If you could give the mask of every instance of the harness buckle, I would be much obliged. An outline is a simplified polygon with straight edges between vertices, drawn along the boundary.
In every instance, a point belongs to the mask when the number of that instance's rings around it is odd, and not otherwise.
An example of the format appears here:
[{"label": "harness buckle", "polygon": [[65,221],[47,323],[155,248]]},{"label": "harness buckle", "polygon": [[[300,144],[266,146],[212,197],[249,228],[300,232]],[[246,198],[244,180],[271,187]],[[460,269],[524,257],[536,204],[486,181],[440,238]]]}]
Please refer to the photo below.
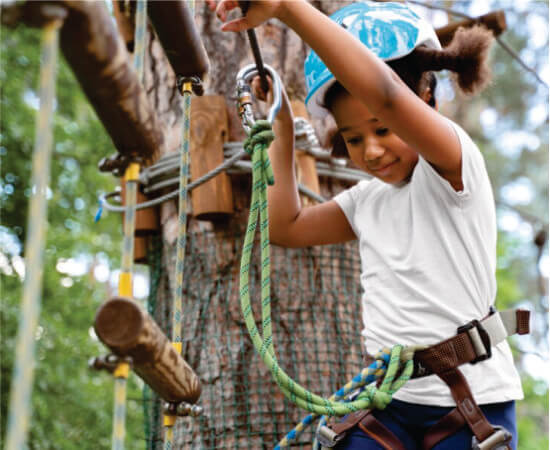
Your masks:
[{"label": "harness buckle", "polygon": [[502,426],[494,426],[494,432],[487,438],[483,441],[479,442],[474,435],[472,441],[472,450],[508,450],[509,446],[508,445],[512,439],[512,434]]},{"label": "harness buckle", "polygon": [[321,445],[323,447],[331,448],[336,446],[336,445],[345,435],[344,433],[338,434],[329,427],[325,425],[321,427],[316,431],[316,437],[318,441]]},{"label": "harness buckle", "polygon": [[471,365],[490,358],[492,354],[491,349],[491,344],[489,335],[478,319],[475,319],[462,326],[458,327],[456,334],[467,333],[473,346],[474,350],[476,354],[476,358],[469,362]]}]

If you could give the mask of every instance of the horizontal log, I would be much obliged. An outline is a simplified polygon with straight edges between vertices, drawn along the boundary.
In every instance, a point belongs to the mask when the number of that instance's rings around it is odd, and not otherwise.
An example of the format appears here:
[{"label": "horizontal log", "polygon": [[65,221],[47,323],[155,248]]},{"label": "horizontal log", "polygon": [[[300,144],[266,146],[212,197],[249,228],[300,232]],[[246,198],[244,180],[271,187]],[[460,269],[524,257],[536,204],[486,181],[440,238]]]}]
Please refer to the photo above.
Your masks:
[{"label": "horizontal log", "polygon": [[201,390],[199,380],[193,370],[175,349],[149,314],[133,301],[122,297],[116,297],[104,303],[97,312],[94,324],[95,331],[100,340],[115,354],[120,357],[131,356],[134,371],[160,396],[167,402],[176,403],[182,402],[195,403],[200,396]]},{"label": "horizontal log", "polygon": [[148,14],[170,63],[176,75],[185,76],[196,76],[202,79],[208,71],[209,64],[207,55],[194,22],[194,18],[184,0],[170,1],[157,0],[148,3]]},{"label": "horizontal log", "polygon": [[82,88],[120,154],[133,157],[138,156],[147,161],[154,159],[160,153],[163,142],[160,124],[133,67],[128,53],[109,12],[104,2],[71,0],[18,2],[10,8],[2,6],[2,13],[6,13],[11,25],[22,23],[31,26],[41,26],[49,21],[52,15],[52,7],[62,7],[68,12],[60,32],[60,46],[64,55]]},{"label": "horizontal log", "polygon": [[504,32],[507,28],[506,20],[504,11],[499,10],[471,19],[467,19],[460,21],[452,22],[443,27],[436,29],[436,33],[443,47],[447,45],[451,42],[455,32],[459,27],[469,28],[480,23],[493,32],[493,36],[498,36]]}]

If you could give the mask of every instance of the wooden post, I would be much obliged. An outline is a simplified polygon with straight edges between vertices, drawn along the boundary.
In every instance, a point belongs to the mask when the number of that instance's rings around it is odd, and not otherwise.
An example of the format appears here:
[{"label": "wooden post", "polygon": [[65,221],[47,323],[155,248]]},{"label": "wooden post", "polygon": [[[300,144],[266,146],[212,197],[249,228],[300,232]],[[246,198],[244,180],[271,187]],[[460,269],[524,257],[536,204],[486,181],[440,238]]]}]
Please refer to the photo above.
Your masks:
[{"label": "wooden post", "polygon": [[[316,169],[316,163],[315,158],[302,149],[297,148],[295,153],[296,173],[298,183],[302,184],[318,194],[320,194],[320,188],[318,176]],[[292,100],[291,105],[292,110],[295,117],[302,117],[309,121],[309,116],[305,105],[302,101]],[[315,203],[315,201],[306,195],[301,195],[302,206],[307,206]]]},{"label": "wooden post", "polygon": [[442,46],[444,47],[450,43],[457,29],[460,27],[468,28],[480,23],[493,32],[493,36],[498,36],[507,29],[505,14],[501,9],[472,19],[467,19],[460,21],[452,22],[445,26],[437,29],[436,32]]},{"label": "wooden post", "polygon": [[[224,162],[223,144],[226,140],[228,135],[228,124],[225,97],[215,95],[209,95],[201,97],[193,97],[191,113],[191,179],[195,180]],[[209,220],[216,221],[224,218],[233,213],[233,199],[230,179],[226,172],[222,172],[214,178],[192,190],[191,196],[193,216],[200,220]]]},{"label": "wooden post", "polygon": [[134,262],[138,264],[147,264],[147,257],[148,237],[144,236],[135,237],[134,244]]},{"label": "wooden post", "polygon": [[172,345],[149,314],[136,303],[128,299],[120,297],[116,297],[104,303],[97,312],[94,324],[94,328],[99,339],[115,354],[120,357],[131,357],[134,371],[159,395],[167,402],[176,403],[182,402],[195,403],[200,396],[201,389],[198,377]]}]

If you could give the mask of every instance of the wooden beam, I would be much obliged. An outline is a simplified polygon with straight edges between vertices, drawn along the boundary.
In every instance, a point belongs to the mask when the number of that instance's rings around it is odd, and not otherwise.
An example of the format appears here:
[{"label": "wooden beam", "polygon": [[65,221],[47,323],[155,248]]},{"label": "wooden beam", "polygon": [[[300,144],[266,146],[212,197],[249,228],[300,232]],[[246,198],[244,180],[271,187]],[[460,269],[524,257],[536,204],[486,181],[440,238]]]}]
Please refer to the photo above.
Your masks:
[{"label": "wooden beam", "polygon": [[138,79],[130,60],[129,55],[107,8],[104,2],[71,0],[51,0],[47,2],[30,1],[7,6],[2,5],[2,14],[6,13],[13,26],[20,22],[30,26],[42,26],[48,19],[52,6],[62,7],[68,12],[60,32],[60,47],[81,86],[120,154],[131,157],[139,156],[148,161],[155,159],[160,152],[163,141],[160,124],[143,88]]},{"label": "wooden beam", "polygon": [[131,357],[134,371],[159,395],[167,402],[176,403],[182,402],[195,403],[200,396],[201,389],[198,377],[172,345],[149,314],[136,303],[126,298],[116,297],[104,303],[99,309],[96,315],[94,326],[97,336],[113,353],[120,357]]},{"label": "wooden beam", "polygon": [[194,18],[184,0],[168,1],[157,0],[148,2],[148,14],[175,74],[181,76],[196,76],[202,79],[208,71],[209,64],[207,55],[195,24]]}]

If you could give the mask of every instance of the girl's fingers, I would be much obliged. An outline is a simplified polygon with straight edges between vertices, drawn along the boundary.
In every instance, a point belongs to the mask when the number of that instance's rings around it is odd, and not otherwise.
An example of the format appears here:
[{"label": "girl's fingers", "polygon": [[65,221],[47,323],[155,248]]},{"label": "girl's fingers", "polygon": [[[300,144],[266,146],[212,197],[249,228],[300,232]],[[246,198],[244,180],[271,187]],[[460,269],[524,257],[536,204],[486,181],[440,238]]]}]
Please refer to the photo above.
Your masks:
[{"label": "girl's fingers", "polygon": [[222,31],[228,31],[237,32],[246,30],[252,27],[246,18],[240,18],[231,21],[224,24],[221,28]]},{"label": "girl's fingers", "polygon": [[225,22],[227,18],[227,13],[232,10],[238,7],[239,5],[238,1],[232,0],[221,0],[216,9],[216,13],[219,19]]}]

